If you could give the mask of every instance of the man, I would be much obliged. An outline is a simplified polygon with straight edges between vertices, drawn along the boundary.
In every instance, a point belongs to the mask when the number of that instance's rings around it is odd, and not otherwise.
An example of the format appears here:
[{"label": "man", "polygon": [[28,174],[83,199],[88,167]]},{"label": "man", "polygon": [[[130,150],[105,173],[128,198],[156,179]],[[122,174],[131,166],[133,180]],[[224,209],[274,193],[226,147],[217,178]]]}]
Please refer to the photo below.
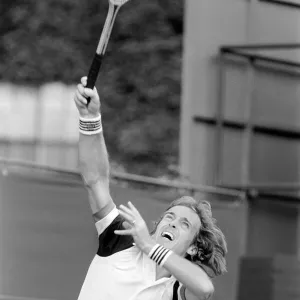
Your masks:
[{"label": "man", "polygon": [[[226,270],[225,255],[227,251],[224,237],[211,215],[210,205],[206,201],[198,202],[190,197],[183,197],[174,201],[162,216],[151,235],[144,220],[132,203],[121,205],[118,210],[111,197],[109,189],[109,161],[102,130],[100,110],[100,101],[97,91],[85,88],[87,80],[85,76],[78,85],[74,100],[80,115],[79,161],[80,171],[89,195],[89,200],[99,238],[99,248],[89,268],[78,299],[83,300],[165,300],[180,299],[184,300],[209,299],[214,289],[210,276],[223,274]],[[90,98],[89,105],[86,98]]]}]

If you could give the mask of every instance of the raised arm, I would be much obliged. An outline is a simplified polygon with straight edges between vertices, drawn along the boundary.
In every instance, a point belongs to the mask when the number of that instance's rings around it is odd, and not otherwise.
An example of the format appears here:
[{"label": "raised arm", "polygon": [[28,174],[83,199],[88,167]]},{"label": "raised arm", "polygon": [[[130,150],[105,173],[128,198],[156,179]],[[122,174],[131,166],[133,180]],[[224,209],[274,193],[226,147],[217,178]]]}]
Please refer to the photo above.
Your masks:
[{"label": "raised arm", "polygon": [[[109,164],[108,155],[103,134],[100,111],[100,99],[96,89],[93,90],[85,88],[87,80],[86,77],[83,77],[80,84],[78,84],[74,99],[77,108],[79,112],[80,118],[79,156],[79,166],[80,172],[89,195],[89,200],[95,222],[96,222],[105,217],[115,206],[109,191]],[[90,102],[88,106],[86,97],[90,97]]]}]

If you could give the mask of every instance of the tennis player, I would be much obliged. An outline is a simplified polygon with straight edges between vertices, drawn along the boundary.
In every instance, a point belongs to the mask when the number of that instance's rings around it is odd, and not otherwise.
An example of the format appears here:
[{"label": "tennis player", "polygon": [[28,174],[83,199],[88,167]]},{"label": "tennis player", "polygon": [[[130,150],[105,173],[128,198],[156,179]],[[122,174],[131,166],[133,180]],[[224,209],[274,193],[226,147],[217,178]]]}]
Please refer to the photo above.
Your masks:
[{"label": "tennis player", "polygon": [[[81,174],[89,195],[89,200],[99,239],[99,248],[89,268],[78,298],[80,300],[200,300],[209,299],[214,291],[212,277],[223,274],[226,270],[225,256],[227,249],[225,238],[212,217],[210,205],[205,201],[199,202],[190,197],[183,197],[172,202],[156,224],[153,232],[149,233],[146,223],[136,207],[130,202],[117,208],[110,194],[109,187],[109,162],[102,129],[100,109],[100,100],[96,89],[92,90],[85,88],[87,80],[84,76],[77,88],[74,100],[80,115],[79,128],[80,133],[79,142],[79,162]],[[91,97],[88,107],[86,97]]]}]

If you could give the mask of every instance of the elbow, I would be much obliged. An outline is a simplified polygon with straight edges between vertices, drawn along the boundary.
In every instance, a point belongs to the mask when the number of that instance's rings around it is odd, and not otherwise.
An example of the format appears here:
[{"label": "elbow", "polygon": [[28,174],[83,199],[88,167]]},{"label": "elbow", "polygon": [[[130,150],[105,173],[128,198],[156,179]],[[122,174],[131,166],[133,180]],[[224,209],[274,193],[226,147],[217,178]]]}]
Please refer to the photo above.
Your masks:
[{"label": "elbow", "polygon": [[109,178],[109,171],[108,169],[104,170],[98,169],[100,168],[94,167],[92,168],[86,165],[85,163],[79,162],[79,170],[82,178],[84,182],[85,186],[89,187],[94,185],[95,183],[100,182],[108,182]]},{"label": "elbow", "polygon": [[186,289],[185,291],[185,295],[187,300],[191,299],[192,300],[209,300],[214,292],[214,288],[210,280],[207,282],[203,282],[200,284],[198,283],[192,290],[192,287]]},{"label": "elbow", "polygon": [[209,286],[205,292],[206,294],[206,298],[204,299],[210,299],[214,292],[214,287],[211,281],[209,285]]},{"label": "elbow", "polygon": [[200,286],[198,293],[198,299],[201,300],[206,300],[210,299],[212,295],[214,292],[214,287],[211,281],[209,280],[206,281],[206,282],[201,285]]},{"label": "elbow", "polygon": [[109,180],[107,177],[103,177],[96,174],[83,174],[81,175],[85,186],[88,189],[94,189],[94,187],[100,184],[102,186],[107,186],[107,188],[109,184]]}]

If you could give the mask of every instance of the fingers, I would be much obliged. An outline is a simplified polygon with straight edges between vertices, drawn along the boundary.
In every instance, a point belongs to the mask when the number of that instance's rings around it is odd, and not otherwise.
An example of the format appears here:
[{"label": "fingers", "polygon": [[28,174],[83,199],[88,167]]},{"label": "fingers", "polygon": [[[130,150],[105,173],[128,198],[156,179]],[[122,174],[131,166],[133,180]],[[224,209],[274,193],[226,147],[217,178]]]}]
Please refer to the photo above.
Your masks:
[{"label": "fingers", "polygon": [[[92,91],[93,94],[96,90],[97,93],[97,90],[95,86],[93,89],[91,89],[85,88],[87,84],[87,76],[85,76],[81,78],[81,84],[83,88],[84,91],[89,91],[89,90]],[[92,95],[87,95],[90,96]],[[91,92],[87,92],[89,93]]]},{"label": "fingers", "polygon": [[87,100],[82,94],[79,90],[79,88],[78,88],[75,94],[75,95],[74,99],[76,104],[80,107],[82,107],[80,108],[86,107],[87,103]]},{"label": "fingers", "polygon": [[131,223],[135,220],[133,216],[121,210],[119,210],[119,214],[123,217],[124,217],[124,218],[127,222],[133,224]]},{"label": "fingers", "polygon": [[[85,87],[87,83],[87,78],[86,76],[81,78],[80,82],[77,86],[76,93],[75,91],[74,97],[74,101],[79,112],[80,116],[89,117],[94,117],[99,116],[100,110],[100,99],[96,88],[92,89],[89,89]],[[88,101],[89,98],[89,103]]]},{"label": "fingers", "polygon": [[77,85],[77,89],[81,95],[85,98],[88,98],[95,99],[98,103],[99,99],[96,87],[94,87],[94,89],[87,88],[85,87],[87,84],[87,78],[86,76],[81,78],[81,83]]},{"label": "fingers", "polygon": [[128,205],[131,209],[131,210],[134,214],[135,215],[141,217],[140,213],[139,212],[133,204],[132,204],[129,200]]},{"label": "fingers", "polygon": [[96,95],[96,94],[95,90],[90,89],[88,88],[84,88],[83,92],[86,97],[95,97]]},{"label": "fingers", "polygon": [[85,76],[81,78],[81,84],[85,87],[87,84],[87,76]]},{"label": "fingers", "polygon": [[132,222],[132,220],[135,220],[139,218],[142,218],[139,212],[131,202],[129,200],[128,205],[128,207],[123,205],[120,205],[119,207],[119,211],[124,217],[124,218],[130,222]]},{"label": "fingers", "polygon": [[78,92],[79,91],[82,96],[85,96],[85,89],[83,84],[78,84],[77,87]]},{"label": "fingers", "polygon": [[114,233],[118,235],[133,235],[134,233],[132,229],[127,229],[129,230],[115,230]]},{"label": "fingers", "polygon": [[122,225],[123,225],[123,227],[125,230],[132,229],[132,223],[127,222],[129,221],[124,221]]},{"label": "fingers", "polygon": [[84,87],[84,86],[82,83],[77,85],[77,89],[81,95],[85,98],[90,97],[94,95],[94,91],[90,89]]},{"label": "fingers", "polygon": [[119,207],[120,209],[134,218],[134,214],[133,214],[132,210],[125,206],[121,204]]},{"label": "fingers", "polygon": [[[80,104],[87,105],[87,99],[85,98],[94,97],[95,97],[96,91],[96,89],[94,90],[89,89],[84,87],[84,86],[82,83],[77,85],[77,90],[75,96],[75,100],[77,100],[77,103]],[[86,81],[82,80],[83,83]]]}]

